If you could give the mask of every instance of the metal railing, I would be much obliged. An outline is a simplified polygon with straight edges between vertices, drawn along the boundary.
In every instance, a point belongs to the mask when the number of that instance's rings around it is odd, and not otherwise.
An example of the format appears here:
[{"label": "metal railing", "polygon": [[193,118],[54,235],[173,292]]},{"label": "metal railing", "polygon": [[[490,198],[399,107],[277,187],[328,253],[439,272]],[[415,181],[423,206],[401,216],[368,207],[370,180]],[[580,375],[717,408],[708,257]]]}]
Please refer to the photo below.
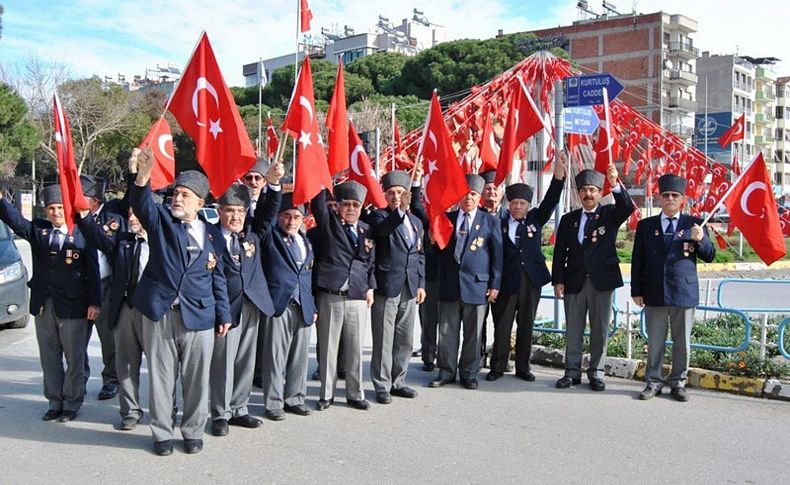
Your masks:
[{"label": "metal railing", "polygon": [[699,49],[693,46],[692,44],[678,41],[673,41],[668,43],[668,49],[671,53],[678,52],[684,52],[689,54],[694,57],[699,57]]}]

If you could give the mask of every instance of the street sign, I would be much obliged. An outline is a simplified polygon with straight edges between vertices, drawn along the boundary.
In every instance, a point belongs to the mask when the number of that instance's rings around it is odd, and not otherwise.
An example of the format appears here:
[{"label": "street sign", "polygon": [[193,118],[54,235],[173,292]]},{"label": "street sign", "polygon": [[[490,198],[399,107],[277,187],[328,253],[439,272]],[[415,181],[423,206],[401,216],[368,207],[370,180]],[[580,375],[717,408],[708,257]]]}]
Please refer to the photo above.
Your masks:
[{"label": "street sign", "polygon": [[572,107],[579,106],[584,106],[599,105],[603,104],[603,88],[607,88],[609,101],[614,100],[623,89],[622,84],[610,73],[597,73],[599,74],[586,75],[574,77],[570,77],[566,79],[566,106]]},{"label": "street sign", "polygon": [[592,135],[599,125],[600,121],[593,109],[588,106],[579,106],[577,107],[568,107],[563,109],[564,119],[563,129],[565,133],[572,133],[584,135]]}]

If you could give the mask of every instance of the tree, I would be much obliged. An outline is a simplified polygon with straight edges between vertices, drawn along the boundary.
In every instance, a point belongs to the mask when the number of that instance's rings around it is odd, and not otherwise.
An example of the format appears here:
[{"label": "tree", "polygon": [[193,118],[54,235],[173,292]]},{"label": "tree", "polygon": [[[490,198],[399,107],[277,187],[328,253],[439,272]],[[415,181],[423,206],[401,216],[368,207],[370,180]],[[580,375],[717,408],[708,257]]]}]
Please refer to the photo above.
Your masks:
[{"label": "tree", "polygon": [[381,52],[368,56],[362,57],[348,64],[346,68],[347,73],[361,76],[370,80],[376,92],[382,94],[392,94],[397,91],[396,87],[392,85],[392,82],[399,77],[405,63],[408,58],[404,55],[399,53]]},{"label": "tree", "polygon": [[0,178],[13,177],[18,161],[25,155],[30,155],[35,149],[39,141],[39,135],[34,127],[27,118],[27,107],[23,99],[8,85],[0,83]]}]

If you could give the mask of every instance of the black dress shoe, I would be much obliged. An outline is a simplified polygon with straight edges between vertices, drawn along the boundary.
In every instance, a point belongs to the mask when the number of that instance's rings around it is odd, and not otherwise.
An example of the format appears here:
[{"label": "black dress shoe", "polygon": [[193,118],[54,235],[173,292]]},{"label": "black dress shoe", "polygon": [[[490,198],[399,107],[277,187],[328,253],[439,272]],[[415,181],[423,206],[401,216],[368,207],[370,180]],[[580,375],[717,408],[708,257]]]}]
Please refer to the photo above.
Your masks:
[{"label": "black dress shoe", "polygon": [[264,414],[267,419],[274,421],[281,421],[285,419],[284,411],[281,409],[266,409]]},{"label": "black dress shoe", "polygon": [[577,385],[581,384],[581,378],[572,378],[569,376],[564,376],[556,382],[555,386],[559,389],[565,389],[571,387],[571,385]]},{"label": "black dress shoe", "polygon": [[689,400],[689,396],[685,388],[681,387],[671,389],[671,396],[676,400],[680,402],[686,402]]},{"label": "black dress shoe", "polygon": [[212,421],[212,435],[217,437],[224,436],[228,435],[229,431],[228,421],[224,419],[218,419]]},{"label": "black dress shoe", "polygon": [[50,409],[42,416],[43,421],[52,421],[59,418],[62,414],[62,410],[58,410]]},{"label": "black dress shoe", "polygon": [[311,376],[311,380],[320,380],[320,368],[318,369],[316,369]]},{"label": "black dress shoe", "polygon": [[187,454],[195,454],[201,452],[203,449],[203,439],[184,439],[184,449]]},{"label": "black dress shoe", "polygon": [[106,400],[111,399],[117,396],[118,392],[118,387],[111,385],[104,385],[100,391],[97,396],[98,400]]},{"label": "black dress shoe", "polygon": [[536,378],[534,374],[530,371],[520,371],[522,372],[517,372],[516,371],[515,376],[525,381],[530,382],[534,382]]},{"label": "black dress shoe", "polygon": [[299,404],[293,406],[285,405],[284,409],[287,412],[295,414],[302,416],[307,416],[312,414],[312,410],[307,407],[307,406],[303,404]]},{"label": "black dress shoe", "polygon": [[461,384],[467,389],[473,390],[478,388],[478,383],[477,379],[461,379]]},{"label": "black dress shoe", "polygon": [[252,429],[259,427],[262,423],[262,421],[249,415],[244,415],[231,418],[227,423],[231,425]]},{"label": "black dress shoe", "polygon": [[72,411],[64,410],[61,415],[59,419],[60,422],[64,423],[72,421],[76,418],[77,414],[77,411]]},{"label": "black dress shoe", "polygon": [[391,388],[391,395],[394,396],[404,398],[415,398],[419,395],[417,391],[407,386],[399,388]]},{"label": "black dress shoe", "polygon": [[485,380],[491,382],[498,380],[499,378],[503,376],[503,372],[492,371],[488,371],[490,372],[486,375]]},{"label": "black dress shoe", "polygon": [[139,418],[132,416],[123,417],[120,427],[121,430],[128,431],[135,429],[139,421]]},{"label": "black dress shoe", "polygon": [[328,409],[333,403],[333,399],[329,400],[319,400],[316,406],[316,410],[322,411]]},{"label": "black dress shoe", "polygon": [[424,363],[422,367],[422,370],[427,372],[431,372],[435,370],[435,364],[433,363]]},{"label": "black dress shoe", "polygon": [[392,402],[392,398],[390,393],[384,392],[379,392],[377,393],[376,394],[376,401],[380,404],[389,404]]},{"label": "black dress shoe", "polygon": [[172,455],[174,447],[173,440],[165,440],[163,441],[159,441],[154,443],[154,452],[159,456],[167,456]]},{"label": "black dress shoe", "polygon": [[363,399],[357,400],[353,400],[347,399],[347,404],[352,407],[359,410],[367,410],[370,408],[370,404],[367,400]]},{"label": "black dress shoe", "polygon": [[591,389],[594,391],[600,392],[605,390],[605,382],[601,379],[595,378],[591,378],[589,384]]},{"label": "black dress shoe", "polygon": [[442,387],[445,385],[450,384],[454,382],[454,379],[444,378],[439,378],[431,382],[427,385],[432,388],[437,388]]},{"label": "black dress shoe", "polygon": [[639,399],[642,400],[647,400],[651,399],[657,395],[660,395],[662,392],[662,390],[648,385],[644,390],[640,392]]}]

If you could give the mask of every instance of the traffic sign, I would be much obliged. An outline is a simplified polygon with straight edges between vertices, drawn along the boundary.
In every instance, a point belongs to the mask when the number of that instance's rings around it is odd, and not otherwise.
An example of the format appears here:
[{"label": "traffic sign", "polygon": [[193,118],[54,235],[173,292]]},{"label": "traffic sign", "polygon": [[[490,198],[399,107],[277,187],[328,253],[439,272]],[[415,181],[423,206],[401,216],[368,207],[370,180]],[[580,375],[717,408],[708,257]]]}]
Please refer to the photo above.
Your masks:
[{"label": "traffic sign", "polygon": [[600,121],[593,109],[588,106],[579,106],[577,107],[567,107],[563,109],[564,119],[563,129],[565,133],[572,133],[584,135],[592,135],[600,124]]},{"label": "traffic sign", "polygon": [[579,106],[587,106],[603,104],[604,100],[603,95],[603,88],[607,88],[609,101],[613,101],[623,89],[622,84],[610,73],[597,73],[599,74],[586,75],[566,78],[566,106],[572,107]]}]

